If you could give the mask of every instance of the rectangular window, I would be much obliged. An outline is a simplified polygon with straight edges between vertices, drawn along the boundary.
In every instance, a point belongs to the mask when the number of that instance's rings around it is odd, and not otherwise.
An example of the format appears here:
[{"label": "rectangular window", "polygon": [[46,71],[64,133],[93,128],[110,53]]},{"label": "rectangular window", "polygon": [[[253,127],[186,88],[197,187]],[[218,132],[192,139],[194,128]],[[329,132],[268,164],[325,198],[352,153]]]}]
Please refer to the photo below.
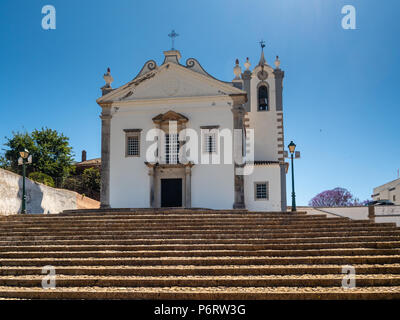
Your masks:
[{"label": "rectangular window", "polygon": [[165,162],[168,164],[175,164],[179,163],[179,147],[178,134],[166,134],[165,137]]},{"label": "rectangular window", "polygon": [[396,195],[393,195],[393,202],[397,201],[396,200]]},{"label": "rectangular window", "polygon": [[256,182],[255,185],[255,200],[268,200],[269,198],[269,186],[268,182]]},{"label": "rectangular window", "polygon": [[125,143],[125,156],[128,157],[140,157],[140,135],[141,129],[125,129],[126,138]]},{"label": "rectangular window", "polygon": [[217,147],[216,143],[217,137],[217,133],[215,132],[211,132],[209,133],[205,133],[203,136],[203,152],[208,153],[216,153],[217,151]]}]

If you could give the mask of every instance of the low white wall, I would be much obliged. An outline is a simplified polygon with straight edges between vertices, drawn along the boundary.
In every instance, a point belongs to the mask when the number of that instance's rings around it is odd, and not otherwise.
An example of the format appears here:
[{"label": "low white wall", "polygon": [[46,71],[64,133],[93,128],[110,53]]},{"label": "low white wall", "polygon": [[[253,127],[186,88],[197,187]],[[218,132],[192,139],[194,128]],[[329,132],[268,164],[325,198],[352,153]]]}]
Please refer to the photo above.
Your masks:
[{"label": "low white wall", "polygon": [[397,226],[400,226],[400,205],[395,205],[397,206],[376,206],[375,209],[375,221],[378,222],[395,222]]},{"label": "low white wall", "polygon": [[[297,211],[305,211],[309,214],[325,214],[329,217],[336,217],[338,216],[347,217],[354,220],[369,220],[368,213],[368,207],[366,206],[358,207],[320,207],[316,208],[310,207],[297,207]],[[375,206],[375,222],[379,223],[388,222],[396,223],[400,227],[400,206]]]},{"label": "low white wall", "polygon": [[[28,179],[26,179],[26,187],[27,213],[58,213],[68,209],[77,209],[77,193],[68,190],[52,188]],[[15,214],[21,212],[22,200],[22,176],[16,174],[6,170],[0,169],[0,215],[6,215]]]},{"label": "low white wall", "polygon": [[310,214],[327,214],[328,217],[335,217],[339,216],[346,217],[350,218],[354,220],[368,220],[368,207],[364,206],[355,207],[320,207],[316,208],[310,207],[297,207],[297,211],[305,211]]}]

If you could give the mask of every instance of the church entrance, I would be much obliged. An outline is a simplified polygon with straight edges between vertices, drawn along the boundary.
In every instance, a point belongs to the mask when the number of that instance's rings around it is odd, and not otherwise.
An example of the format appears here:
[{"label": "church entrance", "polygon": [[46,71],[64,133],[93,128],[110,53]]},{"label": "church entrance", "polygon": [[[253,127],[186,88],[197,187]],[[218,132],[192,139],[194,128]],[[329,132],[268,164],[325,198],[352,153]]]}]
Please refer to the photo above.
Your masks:
[{"label": "church entrance", "polygon": [[182,207],[182,179],[161,179],[161,207]]}]

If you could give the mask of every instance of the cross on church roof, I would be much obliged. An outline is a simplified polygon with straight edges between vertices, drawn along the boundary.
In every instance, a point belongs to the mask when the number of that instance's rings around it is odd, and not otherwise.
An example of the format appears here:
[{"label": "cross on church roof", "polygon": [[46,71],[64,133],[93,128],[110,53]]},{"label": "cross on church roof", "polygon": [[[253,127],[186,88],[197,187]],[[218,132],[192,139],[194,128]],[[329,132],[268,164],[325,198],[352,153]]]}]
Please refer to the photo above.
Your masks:
[{"label": "cross on church roof", "polygon": [[262,49],[263,50],[264,49],[266,45],[265,46],[265,42],[266,41],[262,40],[259,42]]},{"label": "cross on church roof", "polygon": [[171,39],[172,42],[172,46],[171,50],[175,50],[174,48],[174,44],[175,38],[179,36],[180,35],[176,33],[175,30],[171,30],[173,31],[169,34],[168,35]]}]

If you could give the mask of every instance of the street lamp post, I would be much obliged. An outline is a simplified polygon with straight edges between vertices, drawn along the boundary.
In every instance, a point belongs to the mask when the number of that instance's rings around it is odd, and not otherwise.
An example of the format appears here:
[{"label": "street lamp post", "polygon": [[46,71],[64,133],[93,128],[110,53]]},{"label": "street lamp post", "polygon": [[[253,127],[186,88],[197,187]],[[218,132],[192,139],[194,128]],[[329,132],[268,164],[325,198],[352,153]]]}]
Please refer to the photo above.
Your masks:
[{"label": "street lamp post", "polygon": [[23,176],[22,187],[22,205],[21,212],[22,214],[26,214],[26,189],[25,185],[26,171],[26,165],[32,163],[32,156],[29,155],[29,151],[27,149],[23,149],[23,150],[19,152],[20,156],[18,160],[18,164],[23,166],[22,167]]},{"label": "street lamp post", "polygon": [[291,211],[293,212],[297,211],[296,206],[295,192],[294,179],[294,158],[300,158],[300,154],[299,152],[295,152],[296,145],[295,145],[292,140],[288,146],[291,157],[291,164],[292,182],[292,202]]}]

